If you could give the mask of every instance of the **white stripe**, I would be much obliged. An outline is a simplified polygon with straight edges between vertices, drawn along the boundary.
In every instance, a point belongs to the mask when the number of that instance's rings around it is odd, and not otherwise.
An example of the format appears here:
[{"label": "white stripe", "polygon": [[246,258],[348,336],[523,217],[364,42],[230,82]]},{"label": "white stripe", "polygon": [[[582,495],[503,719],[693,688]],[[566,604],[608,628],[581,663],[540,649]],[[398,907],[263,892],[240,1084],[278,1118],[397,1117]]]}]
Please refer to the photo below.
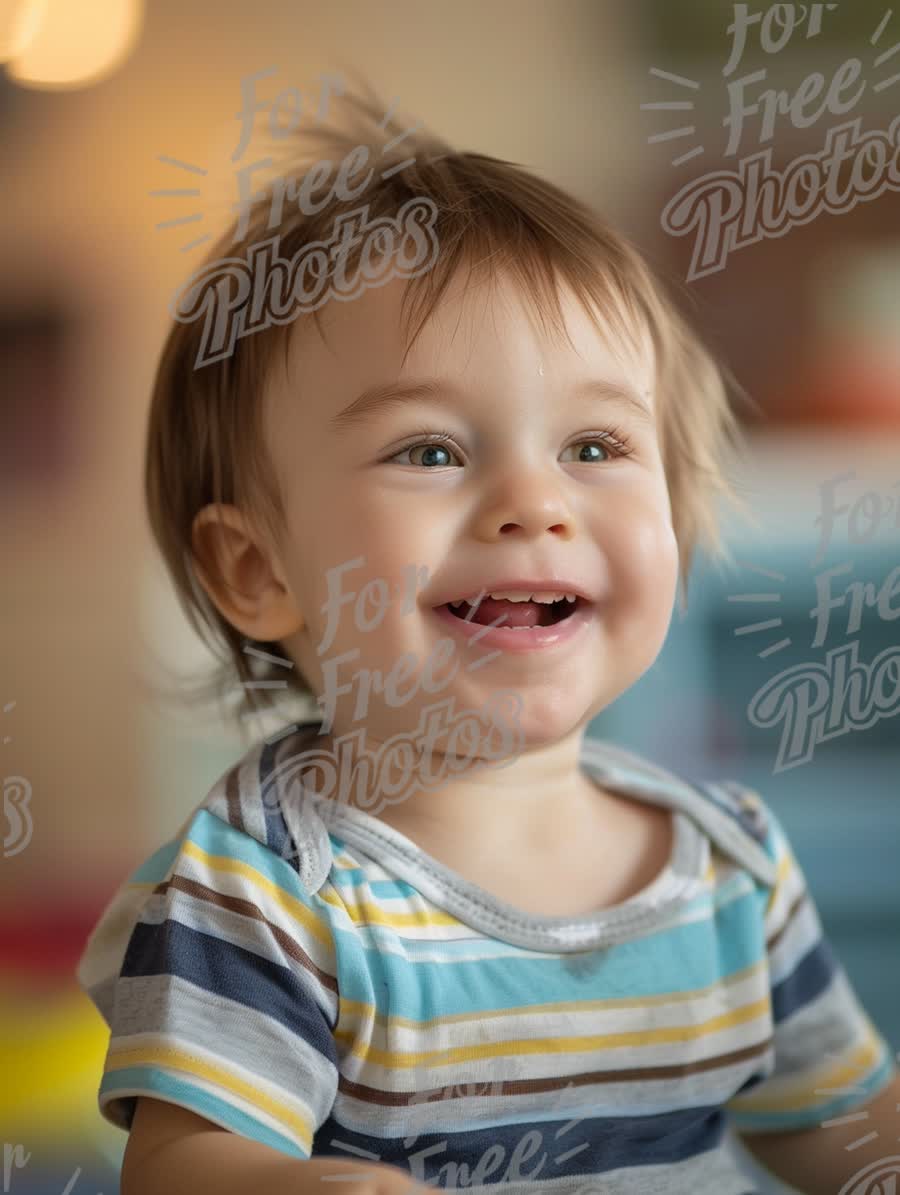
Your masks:
[{"label": "white stripe", "polygon": [[811,901],[806,901],[797,911],[791,923],[785,930],[782,936],[769,952],[770,969],[773,985],[778,984],[795,969],[798,964],[822,937],[822,928],[816,911]]}]

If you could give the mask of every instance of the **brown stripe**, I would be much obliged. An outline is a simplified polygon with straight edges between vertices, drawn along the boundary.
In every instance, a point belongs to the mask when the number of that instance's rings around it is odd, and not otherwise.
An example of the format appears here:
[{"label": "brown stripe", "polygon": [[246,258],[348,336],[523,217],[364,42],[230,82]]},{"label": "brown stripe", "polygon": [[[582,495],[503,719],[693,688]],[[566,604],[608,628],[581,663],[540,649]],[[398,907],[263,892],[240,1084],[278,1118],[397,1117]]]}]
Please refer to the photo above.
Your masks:
[{"label": "brown stripe", "polygon": [[229,824],[240,831],[246,832],[241,808],[239,780],[240,765],[238,764],[229,771],[225,779],[226,800]]},{"label": "brown stripe", "polygon": [[[773,1043],[773,1037],[769,1036],[762,1042],[725,1054],[684,1064],[620,1070],[601,1070],[574,1075],[544,1079],[496,1081],[490,1084],[490,1094],[507,1096],[529,1094],[550,1093],[563,1090],[571,1085],[578,1086],[624,1082],[673,1079],[719,1069],[763,1055]],[[384,1091],[357,1083],[340,1074],[338,1087],[341,1093],[371,1105],[390,1107],[402,1107],[424,1102],[437,1103],[450,1098],[466,1098],[470,1095],[484,1095],[484,1085],[468,1084],[473,1090],[469,1093],[459,1090],[464,1084],[451,1084],[426,1092],[408,1092]]]},{"label": "brown stripe", "polygon": [[771,951],[784,935],[792,921],[799,908],[804,904],[808,897],[808,893],[804,890],[795,900],[788,912],[786,919],[781,927],[766,943],[767,951]]},{"label": "brown stripe", "polygon": [[165,895],[171,887],[195,899],[257,921],[266,926],[286,955],[299,963],[325,987],[336,995],[338,990],[337,979],[319,968],[293,938],[280,927],[271,923],[254,903],[240,898],[224,895],[198,882],[179,875],[175,875],[154,889],[154,894]]}]

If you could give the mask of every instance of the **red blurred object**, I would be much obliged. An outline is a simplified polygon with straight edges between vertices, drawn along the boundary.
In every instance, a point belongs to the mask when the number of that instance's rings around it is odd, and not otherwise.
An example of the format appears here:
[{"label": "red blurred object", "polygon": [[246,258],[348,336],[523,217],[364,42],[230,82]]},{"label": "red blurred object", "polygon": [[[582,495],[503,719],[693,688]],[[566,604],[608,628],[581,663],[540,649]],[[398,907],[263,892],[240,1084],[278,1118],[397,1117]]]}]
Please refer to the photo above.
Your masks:
[{"label": "red blurred object", "polygon": [[774,388],[766,403],[771,421],[786,423],[900,428],[900,358],[855,341],[833,342],[826,347],[814,350],[815,357],[781,388]]},{"label": "red blurred object", "polygon": [[0,922],[0,972],[10,972],[72,977],[88,937],[99,917],[103,905],[93,905],[88,908],[54,908],[31,910]]}]

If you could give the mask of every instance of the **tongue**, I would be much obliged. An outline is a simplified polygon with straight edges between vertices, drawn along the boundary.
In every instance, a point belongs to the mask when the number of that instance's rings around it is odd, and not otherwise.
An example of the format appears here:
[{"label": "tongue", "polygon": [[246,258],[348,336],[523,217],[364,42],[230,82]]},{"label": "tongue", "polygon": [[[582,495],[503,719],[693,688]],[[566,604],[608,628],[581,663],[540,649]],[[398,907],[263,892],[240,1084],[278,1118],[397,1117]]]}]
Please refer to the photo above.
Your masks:
[{"label": "tongue", "polygon": [[[485,624],[495,623],[502,615],[504,620],[497,625],[503,627],[531,627],[548,624],[551,620],[550,607],[545,603],[529,602],[513,602],[506,599],[498,599],[484,597],[470,621]],[[465,617],[468,612],[463,605],[456,610]]]}]

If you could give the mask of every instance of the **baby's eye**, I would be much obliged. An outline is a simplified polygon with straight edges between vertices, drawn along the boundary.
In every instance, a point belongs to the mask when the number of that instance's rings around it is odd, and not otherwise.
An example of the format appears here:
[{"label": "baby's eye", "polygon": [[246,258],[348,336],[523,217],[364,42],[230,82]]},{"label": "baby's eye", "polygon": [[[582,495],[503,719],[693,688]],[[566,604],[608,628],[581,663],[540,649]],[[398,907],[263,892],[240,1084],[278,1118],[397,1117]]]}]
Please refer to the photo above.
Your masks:
[{"label": "baby's eye", "polygon": [[587,439],[570,445],[564,450],[564,454],[572,449],[580,447],[580,453],[576,463],[591,463],[608,459],[611,455],[609,448],[606,444],[596,439]]},{"label": "baby's eye", "polygon": [[[445,467],[452,464],[450,458],[456,455],[447,444],[438,440],[419,442],[409,445],[402,449],[390,459],[392,462],[405,463],[431,468],[436,467]],[[413,453],[422,453],[421,459],[415,459],[411,457]],[[407,461],[400,459],[410,453],[411,458]]]}]

